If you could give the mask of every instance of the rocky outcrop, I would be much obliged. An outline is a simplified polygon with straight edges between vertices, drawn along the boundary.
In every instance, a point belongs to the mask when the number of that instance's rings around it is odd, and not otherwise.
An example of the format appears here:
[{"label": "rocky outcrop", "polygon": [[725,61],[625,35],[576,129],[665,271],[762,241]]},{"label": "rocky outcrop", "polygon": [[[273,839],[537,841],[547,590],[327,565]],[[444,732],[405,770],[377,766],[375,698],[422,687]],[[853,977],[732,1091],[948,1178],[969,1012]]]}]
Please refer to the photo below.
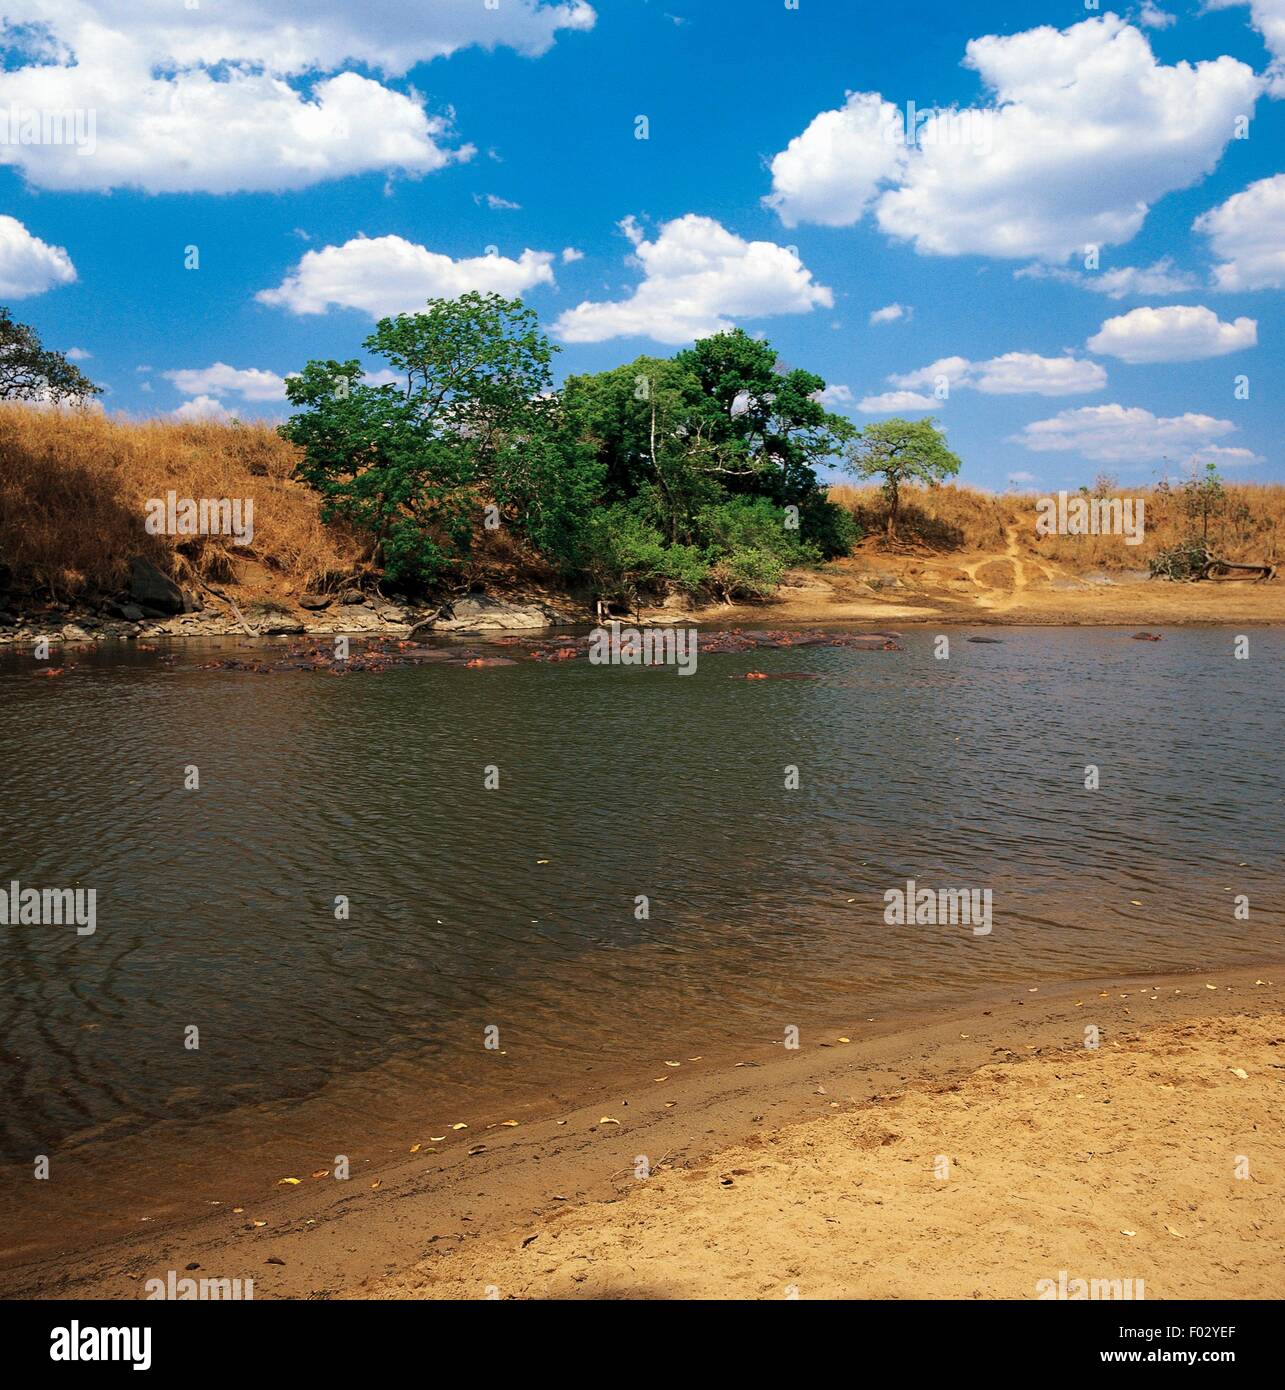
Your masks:
[{"label": "rocky outcrop", "polygon": [[175,615],[186,611],[184,593],[176,583],[145,558],[137,556],[131,560],[129,598],[146,611],[161,615]]},{"label": "rocky outcrop", "polygon": [[569,620],[538,603],[516,603],[482,594],[472,594],[455,602],[449,615],[438,619],[433,628],[434,632],[457,633],[491,631],[515,631],[537,629]]}]

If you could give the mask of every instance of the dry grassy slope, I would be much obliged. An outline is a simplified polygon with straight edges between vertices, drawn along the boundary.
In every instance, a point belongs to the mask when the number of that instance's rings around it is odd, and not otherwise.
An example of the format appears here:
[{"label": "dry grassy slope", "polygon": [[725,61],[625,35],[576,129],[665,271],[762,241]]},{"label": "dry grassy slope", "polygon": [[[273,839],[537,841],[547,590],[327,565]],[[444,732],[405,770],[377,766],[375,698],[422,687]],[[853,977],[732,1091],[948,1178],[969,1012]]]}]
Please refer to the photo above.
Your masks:
[{"label": "dry grassy slope", "polygon": [[[258,600],[289,604],[306,589],[332,587],[363,575],[374,578],[365,546],[345,528],[321,523],[317,496],[291,479],[297,453],[267,425],[182,424],[162,421],[134,422],[93,412],[47,412],[12,405],[0,407],[0,562],[23,584],[65,601],[114,592],[126,581],[131,555],[145,554],[183,584],[198,579],[226,585],[243,604]],[[1133,548],[1115,537],[1037,537],[1033,498],[1028,495],[991,495],[953,486],[906,493],[906,530],[913,544],[891,555],[872,537],[852,557],[815,574],[795,574],[772,611],[803,620],[868,616],[889,603],[905,618],[958,607],[1012,616],[1043,603],[1088,572],[1145,568],[1146,556],[1178,539],[1184,529],[1176,501],[1148,494],[1146,542]],[[235,547],[228,539],[149,536],[144,529],[145,502],[172,489],[181,497],[253,498],[255,537],[251,547]],[[1230,497],[1243,519],[1215,526],[1213,546],[1230,559],[1280,559],[1285,485],[1230,485]],[[493,591],[548,596],[555,576],[505,533],[483,533],[470,577]],[[877,489],[837,487],[830,496],[853,509],[869,531],[880,530],[883,509]],[[1209,606],[1211,617],[1225,611],[1228,600],[1205,595],[1216,586],[1148,586],[1148,603],[1164,588],[1182,592],[1184,605]],[[862,578],[875,570],[895,576],[911,593],[874,595]],[[1235,602],[1270,608],[1272,600],[1259,597]]]}]

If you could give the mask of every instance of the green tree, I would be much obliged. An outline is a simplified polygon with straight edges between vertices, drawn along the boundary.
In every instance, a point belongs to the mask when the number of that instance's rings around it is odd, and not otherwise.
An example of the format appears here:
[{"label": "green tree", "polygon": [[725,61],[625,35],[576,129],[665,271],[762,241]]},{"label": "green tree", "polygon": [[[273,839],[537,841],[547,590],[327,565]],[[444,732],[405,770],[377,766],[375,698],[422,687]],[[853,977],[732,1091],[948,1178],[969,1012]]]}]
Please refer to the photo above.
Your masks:
[{"label": "green tree", "polygon": [[957,456],[947,448],[945,438],[931,416],[914,421],[893,418],[873,423],[858,431],[848,453],[846,468],[863,480],[881,476],[883,490],[888,506],[886,533],[889,540],[895,540],[903,483],[938,486],[945,478],[957,474],[961,465]]},{"label": "green tree", "polygon": [[34,329],[13,319],[8,309],[0,306],[0,400],[32,400],[84,404],[102,391],[60,352],[43,348]]},{"label": "green tree", "polygon": [[1200,522],[1202,540],[1207,542],[1209,523],[1212,518],[1222,515],[1227,508],[1227,496],[1224,484],[1213,461],[1207,462],[1203,473],[1194,474],[1180,485],[1179,496],[1183,512],[1193,527],[1196,521]]},{"label": "green tree", "polygon": [[297,476],[322,493],[324,518],[342,517],[369,531],[388,578],[403,582],[429,581],[466,554],[487,498],[499,495],[528,517],[537,515],[536,474],[546,481],[556,471],[549,458],[565,432],[550,401],[552,347],[540,331],[534,313],[516,300],[470,292],[459,298],[430,300],[425,311],[381,319],[362,347],[386,361],[400,379],[379,385],[364,380],[360,361],[310,361],[301,374],[287,379],[287,395],[299,410],[280,430],[304,452]]},{"label": "green tree", "polygon": [[813,373],[781,367],[771,346],[736,330],[707,338],[669,360],[645,356],[608,372],[570,378],[563,391],[568,416],[603,465],[606,495],[611,502],[641,500],[668,544],[703,544],[699,516],[727,496],[762,496],[781,507],[798,506],[803,539],[817,538],[826,554],[845,552],[847,535],[814,470],[856,434],[850,422],[826,410],[816,398],[826,383]]}]

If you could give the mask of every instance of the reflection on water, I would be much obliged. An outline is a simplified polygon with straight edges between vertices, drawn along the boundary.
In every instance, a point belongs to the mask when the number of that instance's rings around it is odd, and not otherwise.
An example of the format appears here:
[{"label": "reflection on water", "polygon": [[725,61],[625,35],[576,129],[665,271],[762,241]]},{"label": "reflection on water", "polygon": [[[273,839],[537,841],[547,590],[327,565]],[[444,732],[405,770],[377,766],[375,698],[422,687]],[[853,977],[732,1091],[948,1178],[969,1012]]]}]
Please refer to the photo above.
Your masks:
[{"label": "reflection on water", "polygon": [[[96,888],[98,929],[91,938],[59,926],[0,927],[0,1065],[4,1160],[29,1166],[35,1153],[88,1156],[108,1139],[148,1136],[152,1154],[194,1121],[219,1138],[223,1171],[254,1164],[266,1123],[285,1124],[295,1102],[332,1096],[326,1123],[360,1122],[364,1139],[411,1105],[427,1118],[495,1096],[572,1091],[587,1067],[647,1065],[679,1045],[773,1035],[806,1018],[864,1018],[1013,981],[1194,968],[1269,958],[1282,949],[1279,758],[1282,633],[1255,631],[1250,662],[1233,660],[1230,630],[1183,630],[1147,645],[1114,630],[1006,629],[1001,645],[968,645],[957,632],[948,661],[934,660],[931,632],[910,632],[900,654],[820,648],[702,657],[696,675],[574,662],[480,670],[437,664],[370,677],[197,671],[212,644],[162,653],[81,651],[64,678],[35,681],[29,656],[0,659],[0,760],[4,781],[1,882]],[[995,931],[884,925],[883,892],[906,882],[993,890]],[[811,673],[812,681],[729,680],[747,670]],[[374,1067],[387,1079],[387,1095],[353,1082]],[[1250,921],[1233,918],[1234,894],[1249,894]],[[1101,768],[1101,790],[1084,790],[1086,765]],[[500,1052],[482,1047],[486,1026],[499,1028]],[[187,766],[199,768],[200,790],[183,789]],[[183,1047],[188,1026],[200,1028],[199,1051]]]}]

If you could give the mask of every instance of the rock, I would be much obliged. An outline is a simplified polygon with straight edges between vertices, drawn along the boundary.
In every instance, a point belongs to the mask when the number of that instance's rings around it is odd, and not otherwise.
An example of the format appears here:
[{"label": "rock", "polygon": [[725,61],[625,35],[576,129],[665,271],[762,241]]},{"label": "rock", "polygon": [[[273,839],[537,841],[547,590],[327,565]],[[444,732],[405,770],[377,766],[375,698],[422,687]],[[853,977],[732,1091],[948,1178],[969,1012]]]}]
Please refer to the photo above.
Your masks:
[{"label": "rock", "polygon": [[261,635],[294,635],[304,633],[306,629],[301,622],[285,618],[275,618],[267,621],[265,625],[260,626],[259,631]]},{"label": "rock", "polygon": [[204,602],[199,592],[192,590],[182,590],[183,600],[183,613],[197,613],[204,611]]},{"label": "rock", "polygon": [[111,604],[111,610],[120,618],[128,622],[137,623],[142,621],[145,615],[141,607],[133,603],[118,603]]},{"label": "rock", "polygon": [[342,605],[360,605],[366,603],[366,596],[359,591],[355,590],[348,590],[341,593],[339,597],[339,603]]},{"label": "rock", "polygon": [[314,593],[304,593],[298,598],[299,605],[306,610],[313,611],[322,611],[329,607],[332,601],[331,597],[327,595]]},{"label": "rock", "polygon": [[60,635],[62,640],[67,641],[82,641],[91,640],[89,633],[82,628],[74,624],[68,624],[61,629]]},{"label": "rock", "polygon": [[18,619],[16,615],[4,610],[0,610],[0,626],[8,627],[17,625]]},{"label": "rock", "polygon": [[130,598],[147,609],[165,615],[177,614],[184,611],[184,597],[180,587],[147,559],[136,556],[131,561]]},{"label": "rock", "polygon": [[537,604],[517,604],[480,594],[474,594],[455,602],[451,617],[439,619],[433,629],[438,632],[450,632],[496,630],[522,630],[550,626],[550,616]]}]

